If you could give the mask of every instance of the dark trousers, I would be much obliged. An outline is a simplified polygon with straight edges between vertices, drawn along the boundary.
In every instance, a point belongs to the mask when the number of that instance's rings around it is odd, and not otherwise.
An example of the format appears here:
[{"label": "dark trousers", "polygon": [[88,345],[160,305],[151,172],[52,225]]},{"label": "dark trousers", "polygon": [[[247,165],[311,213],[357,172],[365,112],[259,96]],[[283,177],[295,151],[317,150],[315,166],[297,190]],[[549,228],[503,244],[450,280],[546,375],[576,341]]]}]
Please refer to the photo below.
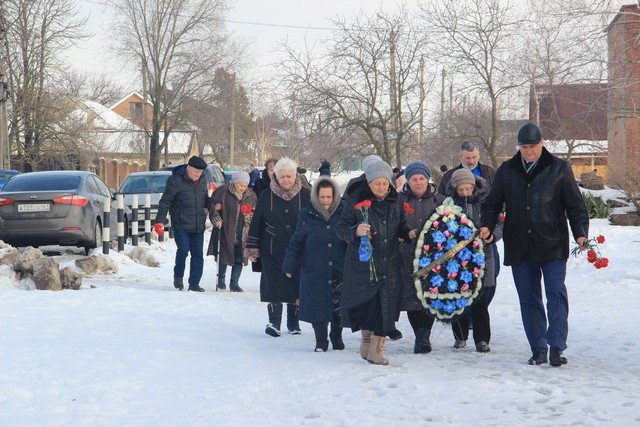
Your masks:
[{"label": "dark trousers", "polygon": [[[490,319],[488,309],[488,302],[484,295],[480,295],[480,297],[476,299],[470,309],[471,316],[473,324],[473,334],[474,342],[477,344],[482,341],[489,343],[491,334],[490,327]],[[465,312],[460,316],[456,317],[451,324],[452,329],[455,339],[465,341],[468,339],[469,333],[469,323]]]},{"label": "dark trousers", "polygon": [[[566,269],[566,260],[555,260],[544,262],[526,261],[516,266],[512,266],[512,272],[519,298],[523,324],[527,338],[533,353],[542,352],[547,352],[547,344],[563,350],[567,348],[566,343],[568,332],[568,315],[569,309],[567,289],[565,285]],[[547,305],[546,315],[542,297],[541,282],[543,276]]]},{"label": "dark trousers", "polygon": [[407,316],[414,332],[419,329],[426,329],[431,330],[434,323],[435,319],[434,317],[428,314],[423,310],[418,311],[408,311]]},{"label": "dark trousers", "polygon": [[[241,243],[234,245],[233,259],[233,263],[231,277],[231,283],[237,285],[239,280],[240,275],[243,267],[243,252]],[[218,283],[224,286],[225,282],[226,273],[228,265],[220,261],[218,269]]]},{"label": "dark trousers", "polygon": [[204,260],[203,255],[203,249],[204,233],[193,233],[182,231],[174,231],[174,236],[177,247],[174,270],[174,277],[184,278],[185,263],[187,255],[191,254],[190,263],[190,269],[188,283],[191,286],[198,285],[202,276]]}]

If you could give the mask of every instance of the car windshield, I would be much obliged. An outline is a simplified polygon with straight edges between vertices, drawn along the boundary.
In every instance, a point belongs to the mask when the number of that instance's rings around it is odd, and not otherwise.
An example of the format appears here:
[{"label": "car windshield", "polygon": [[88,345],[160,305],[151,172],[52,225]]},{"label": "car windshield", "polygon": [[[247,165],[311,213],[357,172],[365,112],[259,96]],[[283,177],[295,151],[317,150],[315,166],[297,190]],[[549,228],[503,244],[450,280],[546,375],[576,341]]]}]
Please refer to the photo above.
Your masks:
[{"label": "car windshield", "polygon": [[121,186],[119,190],[120,193],[129,194],[161,193],[165,192],[166,183],[170,174],[164,175],[140,175],[127,177]]},{"label": "car windshield", "polygon": [[29,173],[16,176],[3,187],[2,191],[65,191],[76,190],[79,186],[81,181],[81,177],[77,175],[57,174],[41,173],[43,174]]},{"label": "car windshield", "polygon": [[16,171],[0,171],[0,181],[4,182],[5,181],[6,181],[13,176],[18,174],[18,172]]}]

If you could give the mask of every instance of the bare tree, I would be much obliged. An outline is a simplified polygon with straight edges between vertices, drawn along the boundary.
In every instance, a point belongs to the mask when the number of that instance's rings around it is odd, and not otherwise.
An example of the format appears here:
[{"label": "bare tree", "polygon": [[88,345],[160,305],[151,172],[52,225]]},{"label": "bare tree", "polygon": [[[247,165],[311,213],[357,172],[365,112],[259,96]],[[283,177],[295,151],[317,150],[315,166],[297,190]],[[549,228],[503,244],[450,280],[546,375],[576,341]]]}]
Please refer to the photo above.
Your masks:
[{"label": "bare tree", "polygon": [[[166,147],[170,132],[185,124],[182,97],[206,102],[213,93],[212,79],[214,70],[221,66],[232,67],[244,50],[240,45],[232,43],[225,31],[223,19],[229,8],[227,0],[113,0],[118,16],[116,33],[122,53],[135,63],[141,63],[148,83],[148,93],[152,107],[149,154],[149,169],[153,170],[159,167],[161,151]],[[163,131],[163,141],[159,140]]]},{"label": "bare tree", "polygon": [[73,129],[63,128],[64,118],[74,108],[62,101],[50,88],[57,71],[61,66],[62,52],[76,40],[83,36],[83,27],[86,20],[76,18],[77,11],[72,0],[4,0],[0,6],[0,25],[5,29],[5,38],[3,48],[11,93],[10,102],[10,118],[9,141],[13,151],[22,164],[21,168],[25,171],[36,170],[46,150],[52,150],[67,145],[70,138],[75,139]]},{"label": "bare tree", "polygon": [[286,44],[284,48],[287,58],[282,65],[285,72],[284,79],[287,88],[295,95],[293,104],[296,117],[299,121],[297,127],[308,146],[310,142],[319,143],[319,139],[332,145],[332,149],[344,155],[373,150],[391,164],[402,165],[405,145],[411,142],[410,134],[419,124],[421,99],[419,68],[424,40],[416,30],[413,20],[405,10],[387,18],[381,15],[377,18],[361,14],[351,22],[336,19],[333,23],[336,29],[329,38],[321,41],[327,51],[315,58],[312,46],[299,53]]},{"label": "bare tree", "polygon": [[488,154],[493,165],[497,166],[498,162],[496,150],[500,136],[499,125],[500,112],[505,94],[521,85],[524,80],[514,72],[512,49],[518,42],[523,19],[519,17],[512,5],[503,0],[470,0],[466,1],[446,0],[438,0],[421,5],[424,34],[431,34],[431,55],[446,68],[457,74],[469,94],[481,93],[490,111],[490,136],[488,140],[483,140],[484,148]]},{"label": "bare tree", "polygon": [[85,99],[96,102],[100,104],[108,107],[112,105],[121,98],[126,92],[126,88],[120,83],[115,81],[105,73],[95,74],[83,73],[76,70],[70,70],[60,74],[58,80],[58,84],[64,96]]}]

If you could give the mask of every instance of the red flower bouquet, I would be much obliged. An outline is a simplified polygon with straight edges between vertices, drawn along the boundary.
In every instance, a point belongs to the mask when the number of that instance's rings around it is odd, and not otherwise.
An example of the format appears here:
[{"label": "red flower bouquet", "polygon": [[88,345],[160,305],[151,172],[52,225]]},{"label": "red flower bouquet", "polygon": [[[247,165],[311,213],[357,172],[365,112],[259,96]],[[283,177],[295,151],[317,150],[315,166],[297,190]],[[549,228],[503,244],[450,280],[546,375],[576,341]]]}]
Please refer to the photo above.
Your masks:
[{"label": "red flower bouquet", "polygon": [[[360,245],[358,252],[360,262],[369,262],[370,268],[370,282],[374,283],[377,282],[377,277],[375,269],[375,265],[373,259],[373,247],[368,236],[361,236]],[[364,200],[354,205],[354,209],[359,210],[362,214],[364,223],[368,224],[368,210],[373,203],[369,200]]]},{"label": "red flower bouquet", "polygon": [[415,209],[412,208],[411,204],[407,201],[405,201],[403,205],[403,207],[406,213],[410,215],[414,214],[415,213]]},{"label": "red flower bouquet", "polygon": [[[588,239],[584,247],[587,249],[587,261],[592,264],[593,264],[596,269],[606,268],[609,262],[608,258],[602,256],[598,244],[604,244],[605,240],[605,236],[600,235],[595,238]],[[572,255],[576,256],[583,248],[579,247],[575,247],[572,251]]]}]

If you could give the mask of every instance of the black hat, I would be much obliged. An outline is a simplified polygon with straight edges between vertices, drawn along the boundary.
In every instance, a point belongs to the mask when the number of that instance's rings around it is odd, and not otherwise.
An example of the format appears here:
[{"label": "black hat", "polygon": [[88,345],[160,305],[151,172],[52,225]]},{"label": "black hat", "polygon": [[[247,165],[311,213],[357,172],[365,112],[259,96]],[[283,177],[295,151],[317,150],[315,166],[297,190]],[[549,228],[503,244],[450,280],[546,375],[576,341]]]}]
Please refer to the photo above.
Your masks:
[{"label": "black hat", "polygon": [[196,169],[203,170],[207,168],[207,163],[201,157],[197,156],[192,156],[189,160],[188,162],[188,166],[190,166]]},{"label": "black hat", "polygon": [[528,123],[521,127],[518,133],[518,145],[530,144],[533,145],[538,144],[542,139],[541,131],[538,126],[532,123]]}]

